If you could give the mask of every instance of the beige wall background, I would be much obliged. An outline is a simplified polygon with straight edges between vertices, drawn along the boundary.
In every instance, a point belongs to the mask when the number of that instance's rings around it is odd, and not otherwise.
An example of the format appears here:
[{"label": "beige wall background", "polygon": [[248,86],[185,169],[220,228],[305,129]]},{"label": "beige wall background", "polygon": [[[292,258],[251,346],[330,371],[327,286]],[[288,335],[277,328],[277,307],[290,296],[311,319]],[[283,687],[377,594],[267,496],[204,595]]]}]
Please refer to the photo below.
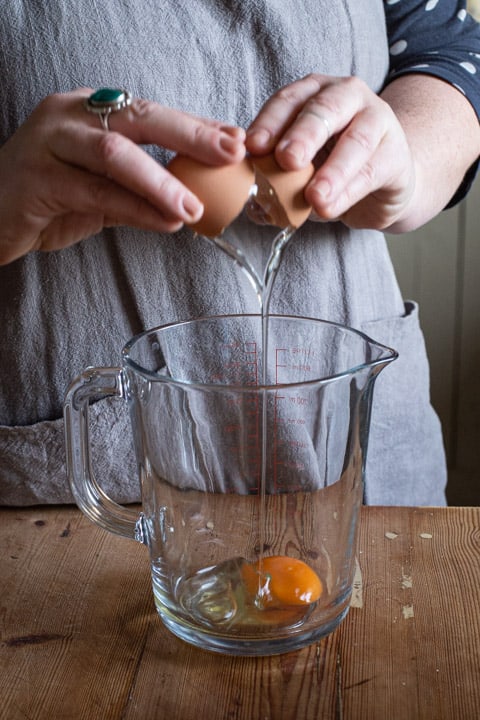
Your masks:
[{"label": "beige wall background", "polygon": [[480,0],[467,0],[467,7],[469,11],[473,15],[478,19],[480,19]]},{"label": "beige wall background", "polygon": [[480,178],[478,178],[467,198],[457,207],[443,213],[418,231],[405,235],[387,237],[393,261],[404,297],[418,301],[420,308],[420,316],[430,361],[432,402],[442,422],[449,469],[448,502],[453,505],[480,505],[480,244],[479,239],[480,217]]}]

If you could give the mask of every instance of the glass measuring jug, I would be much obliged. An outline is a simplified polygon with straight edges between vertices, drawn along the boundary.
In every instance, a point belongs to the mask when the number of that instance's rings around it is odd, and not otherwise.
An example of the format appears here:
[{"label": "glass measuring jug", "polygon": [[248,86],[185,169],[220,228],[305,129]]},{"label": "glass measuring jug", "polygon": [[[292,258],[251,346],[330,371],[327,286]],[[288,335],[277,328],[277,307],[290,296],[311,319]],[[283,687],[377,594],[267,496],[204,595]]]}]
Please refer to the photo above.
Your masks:
[{"label": "glass measuring jug", "polygon": [[[262,315],[237,315],[206,318],[164,326],[146,332],[127,343],[122,353],[122,368],[89,368],[71,384],[64,404],[69,478],[77,504],[88,517],[105,529],[143,542],[149,549],[154,600],[160,617],[175,635],[205,649],[240,655],[265,655],[297,649],[332,631],[348,612],[353,578],[358,515],[362,500],[363,478],[373,386],[379,371],[396,357],[396,353],[356,331],[324,321],[286,316],[269,316],[268,358],[262,358]],[[125,399],[129,408],[142,495],[142,513],[118,505],[105,495],[91,469],[88,435],[88,403],[110,395]]]}]

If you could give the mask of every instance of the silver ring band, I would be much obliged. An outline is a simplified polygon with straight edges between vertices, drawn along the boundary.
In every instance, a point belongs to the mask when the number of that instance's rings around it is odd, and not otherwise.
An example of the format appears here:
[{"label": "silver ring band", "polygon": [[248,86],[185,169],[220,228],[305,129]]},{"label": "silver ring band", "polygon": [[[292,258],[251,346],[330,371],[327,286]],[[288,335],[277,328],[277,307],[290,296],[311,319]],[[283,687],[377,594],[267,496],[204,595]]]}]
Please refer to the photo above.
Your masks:
[{"label": "silver ring band", "polygon": [[84,106],[87,111],[99,116],[102,127],[105,131],[109,130],[108,120],[111,113],[117,112],[125,108],[131,104],[132,100],[130,93],[124,89],[100,88],[90,95],[84,102]]},{"label": "silver ring band", "polygon": [[331,137],[332,133],[330,124],[327,118],[321,114],[316,112],[311,109],[304,109],[299,113],[297,117],[300,117],[306,115],[313,115],[323,123],[327,132],[327,141]]}]

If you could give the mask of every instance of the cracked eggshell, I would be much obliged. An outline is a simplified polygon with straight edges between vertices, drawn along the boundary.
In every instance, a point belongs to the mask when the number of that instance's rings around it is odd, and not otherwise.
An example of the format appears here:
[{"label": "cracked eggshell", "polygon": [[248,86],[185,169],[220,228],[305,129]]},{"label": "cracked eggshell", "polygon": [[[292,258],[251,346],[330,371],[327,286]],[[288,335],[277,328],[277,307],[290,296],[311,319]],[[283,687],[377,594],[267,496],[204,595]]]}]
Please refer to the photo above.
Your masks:
[{"label": "cracked eggshell", "polygon": [[213,238],[219,236],[223,231],[241,212],[248,199],[251,189],[255,182],[254,172],[250,160],[246,157],[239,163],[220,166],[210,166],[185,156],[178,155],[169,162],[167,169],[190,190],[197,196],[204,206],[204,213],[199,221],[188,226],[196,232],[206,237]]},{"label": "cracked eggshell", "polygon": [[[218,237],[235,219],[242,211],[250,195],[252,187],[256,184],[257,190],[254,201],[261,209],[261,221],[281,228],[292,227],[297,228],[307,220],[311,211],[311,207],[304,198],[304,190],[314,173],[314,167],[311,163],[305,168],[292,171],[283,170],[276,161],[273,154],[260,157],[246,157],[239,163],[220,166],[210,166],[185,156],[178,155],[168,164],[168,170],[197,196],[204,205],[204,213],[199,221],[189,225],[195,232],[210,238]],[[255,214],[251,217],[255,222]]]},{"label": "cracked eggshell", "polygon": [[250,158],[255,170],[255,179],[258,189],[255,200],[265,212],[268,223],[283,228],[290,226],[296,228],[300,227],[308,218],[312,209],[305,199],[304,194],[305,187],[313,176],[315,169],[312,163],[302,169],[289,171],[281,168],[276,161],[273,154]]}]

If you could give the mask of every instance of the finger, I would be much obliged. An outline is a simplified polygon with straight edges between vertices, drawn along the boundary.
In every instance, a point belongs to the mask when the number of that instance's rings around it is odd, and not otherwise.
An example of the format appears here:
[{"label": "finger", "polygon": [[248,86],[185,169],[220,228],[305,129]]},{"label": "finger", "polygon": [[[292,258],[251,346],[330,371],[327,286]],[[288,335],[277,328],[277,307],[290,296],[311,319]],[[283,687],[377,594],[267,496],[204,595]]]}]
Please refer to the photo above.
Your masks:
[{"label": "finger", "polygon": [[60,129],[51,140],[51,151],[57,159],[64,163],[87,169],[96,175],[108,177],[134,194],[143,198],[155,207],[165,219],[190,223],[199,220],[203,211],[203,205],[190,191],[141,148],[117,132],[106,132],[100,129],[91,129],[81,123],[72,124]]},{"label": "finger", "polygon": [[[306,195],[317,211],[333,203],[348,190],[352,195],[351,202],[357,201],[362,194],[368,194],[381,186],[386,168],[380,167],[375,155],[380,144],[387,141],[388,126],[384,117],[370,106],[357,115],[347,128],[341,133],[328,157],[315,174],[306,191]],[[355,192],[352,184],[355,180]]]},{"label": "finger", "polygon": [[[155,144],[177,152],[181,152],[201,161],[213,164],[218,164],[241,161],[245,153],[245,131],[241,128],[228,125],[215,120],[201,118],[145,99],[134,98],[128,108],[109,114],[109,128],[122,134],[138,144]],[[91,91],[83,89],[76,92],[71,99],[75,101],[76,116],[94,127],[100,127],[99,119],[87,114],[83,103]]]},{"label": "finger", "polygon": [[363,82],[356,78],[342,78],[325,85],[322,90],[307,101],[292,123],[284,133],[276,148],[276,157],[279,164],[286,169],[296,169],[304,166],[313,160],[318,152],[333,135],[337,136],[345,130],[356,116],[375,102],[376,97]]},{"label": "finger", "polygon": [[306,197],[313,205],[317,213],[325,218],[341,216],[365,198],[371,197],[372,213],[376,223],[374,227],[380,227],[378,218],[388,216],[394,217],[410,195],[414,182],[414,170],[409,146],[405,135],[393,112],[384,102],[377,98],[375,102],[358,114],[347,129],[342,133],[328,158],[316,173],[312,182],[306,190]]},{"label": "finger", "polygon": [[285,86],[272,96],[264,105],[247,130],[246,146],[249,151],[254,154],[260,154],[272,151],[279,140],[309,99],[321,90],[324,85],[328,80],[327,76],[311,75]]},{"label": "finger", "polygon": [[117,113],[111,120],[111,130],[117,130],[137,143],[146,144],[153,143],[190,156],[200,161],[215,164],[240,161],[245,156],[245,130],[224,125],[218,122],[205,120],[179,111],[175,109],[161,106],[146,100],[135,100],[125,113]]},{"label": "finger", "polygon": [[69,212],[56,217],[51,221],[45,229],[41,231],[33,246],[28,250],[39,250],[46,251],[59,250],[70,246],[80,241],[85,238],[93,236],[99,232],[105,227],[113,227],[123,223],[119,223],[117,217],[109,217],[98,211],[93,213],[77,212]]},{"label": "finger", "polygon": [[100,214],[107,219],[109,225],[128,225],[163,232],[174,232],[182,226],[182,220],[168,210],[163,212],[142,197],[117,184],[114,180],[79,169],[60,164],[51,174],[43,197],[38,197],[31,201],[28,209],[30,218],[34,217],[40,226],[46,226],[52,218],[70,212],[94,215]]},{"label": "finger", "polygon": [[71,212],[55,217],[39,234],[34,245],[31,250],[51,251],[58,250],[68,247],[80,241],[85,238],[93,236],[108,226],[102,213],[99,212],[90,214],[84,213]]},{"label": "finger", "polygon": [[[360,173],[357,177],[353,179],[348,188],[348,197],[344,203],[340,196],[337,201],[337,211],[343,221],[351,227],[366,227],[384,230],[396,221],[411,200],[415,189],[415,174],[412,165],[405,165],[391,183],[379,181],[379,187],[372,192],[368,192],[368,181],[369,171]],[[375,158],[375,165],[382,168],[385,164],[385,158]],[[364,181],[367,175],[367,182]]]}]

